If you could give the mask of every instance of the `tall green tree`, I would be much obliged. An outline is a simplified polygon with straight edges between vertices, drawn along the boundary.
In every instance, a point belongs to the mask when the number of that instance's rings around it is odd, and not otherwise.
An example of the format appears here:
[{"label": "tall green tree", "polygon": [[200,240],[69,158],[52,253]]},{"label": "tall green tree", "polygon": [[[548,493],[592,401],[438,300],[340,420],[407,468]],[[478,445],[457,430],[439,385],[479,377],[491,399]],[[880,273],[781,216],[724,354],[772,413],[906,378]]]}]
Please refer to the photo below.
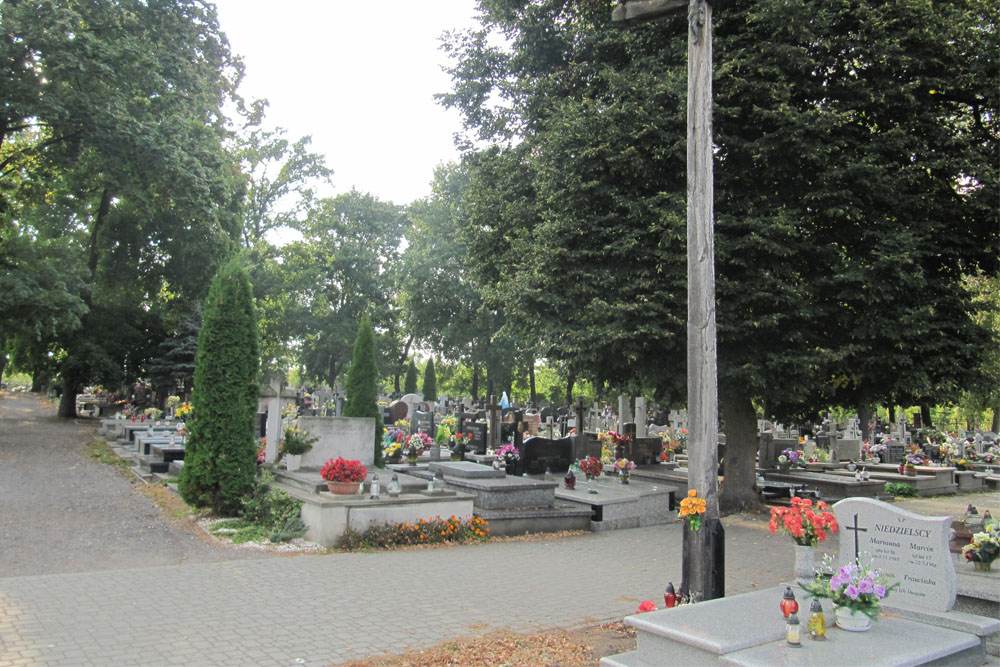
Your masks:
[{"label": "tall green tree", "polygon": [[422,385],[422,392],[425,400],[430,401],[437,401],[437,382],[433,357],[428,361],[425,367]]},{"label": "tall green tree", "polygon": [[345,389],[347,400],[344,409],[344,417],[372,418],[375,422],[374,449],[374,466],[384,467],[382,452],[382,437],[383,425],[380,411],[377,401],[378,370],[376,365],[375,336],[370,317],[366,313],[361,319],[353,351],[353,359],[347,378]]},{"label": "tall green tree", "polygon": [[[719,397],[727,432],[727,461],[720,505],[729,511],[754,504],[755,401],[771,415],[796,418],[836,401],[857,406],[890,395],[948,398],[964,385],[984,382],[975,360],[996,341],[972,320],[970,296],[961,289],[962,273],[978,269],[997,274],[997,225],[987,202],[996,202],[997,111],[996,60],[982,57],[984,43],[998,34],[996,4],[898,0],[875,4],[736,0],[715,12],[715,198]],[[683,401],[686,342],[685,193],[686,57],[684,15],[625,30],[610,25],[611,2],[565,3],[555,0],[482,0],[482,30],[451,36],[454,90],[442,100],[463,112],[471,145],[485,146],[466,157],[471,179],[466,236],[478,275],[500,277],[498,293],[507,317],[523,321],[541,343],[542,353],[601,383],[654,389],[672,403]]]},{"label": "tall green tree", "polygon": [[177,488],[186,502],[197,507],[211,507],[217,514],[234,516],[241,506],[241,499],[251,490],[256,471],[256,446],[254,424],[259,394],[259,349],[257,319],[248,276],[239,259],[233,259],[224,266],[213,280],[205,303],[204,320],[199,336],[192,399],[194,416],[189,423],[189,435],[185,449],[185,462]]},{"label": "tall green tree", "polygon": [[403,389],[403,394],[415,394],[417,391],[417,374],[418,376],[416,365],[413,359],[411,359],[406,372]]}]

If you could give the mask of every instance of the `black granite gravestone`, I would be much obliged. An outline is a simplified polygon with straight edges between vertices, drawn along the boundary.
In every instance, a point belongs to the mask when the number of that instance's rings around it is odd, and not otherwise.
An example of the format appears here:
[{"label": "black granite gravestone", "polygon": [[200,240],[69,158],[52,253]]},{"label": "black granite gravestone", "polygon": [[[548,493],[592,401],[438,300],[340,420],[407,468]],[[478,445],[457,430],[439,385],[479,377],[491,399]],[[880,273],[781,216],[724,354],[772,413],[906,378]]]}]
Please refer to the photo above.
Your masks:
[{"label": "black granite gravestone", "polygon": [[573,462],[573,438],[552,439],[535,436],[525,440],[521,449],[521,462],[525,473],[532,474],[543,474],[548,467],[553,473],[565,473]]}]

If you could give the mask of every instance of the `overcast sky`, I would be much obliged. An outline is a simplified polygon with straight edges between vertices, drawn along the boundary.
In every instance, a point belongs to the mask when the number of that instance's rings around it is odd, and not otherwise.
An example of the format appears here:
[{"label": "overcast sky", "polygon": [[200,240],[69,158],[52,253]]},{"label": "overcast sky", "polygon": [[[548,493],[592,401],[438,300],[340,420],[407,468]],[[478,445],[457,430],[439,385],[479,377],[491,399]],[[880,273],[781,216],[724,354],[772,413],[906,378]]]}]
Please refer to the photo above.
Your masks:
[{"label": "overcast sky", "polygon": [[378,2],[329,0],[215,0],[222,30],[228,35],[232,51],[244,58],[247,73],[240,91],[246,99],[265,98],[269,101],[265,127],[283,126],[292,140],[310,134],[313,152],[324,155],[333,171],[334,192],[319,193],[328,195],[356,188],[401,205],[428,194],[435,165],[458,158],[451,138],[460,128],[459,115],[434,103],[433,94],[450,91],[450,79],[440,67],[448,62],[438,39],[444,31],[474,26],[474,0],[382,0]]}]

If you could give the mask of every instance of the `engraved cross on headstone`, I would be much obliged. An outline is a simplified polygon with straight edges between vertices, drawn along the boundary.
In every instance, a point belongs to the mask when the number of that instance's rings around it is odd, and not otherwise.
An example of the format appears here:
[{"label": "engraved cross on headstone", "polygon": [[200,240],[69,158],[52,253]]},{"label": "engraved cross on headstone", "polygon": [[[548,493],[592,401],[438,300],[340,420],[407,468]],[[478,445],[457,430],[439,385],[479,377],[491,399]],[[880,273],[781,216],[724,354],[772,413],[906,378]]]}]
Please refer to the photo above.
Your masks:
[{"label": "engraved cross on headstone", "polygon": [[854,562],[859,564],[859,554],[860,556],[858,533],[861,532],[867,532],[868,528],[860,528],[858,525],[858,515],[856,512],[853,516],[853,526],[845,526],[845,530],[849,530],[854,531]]}]

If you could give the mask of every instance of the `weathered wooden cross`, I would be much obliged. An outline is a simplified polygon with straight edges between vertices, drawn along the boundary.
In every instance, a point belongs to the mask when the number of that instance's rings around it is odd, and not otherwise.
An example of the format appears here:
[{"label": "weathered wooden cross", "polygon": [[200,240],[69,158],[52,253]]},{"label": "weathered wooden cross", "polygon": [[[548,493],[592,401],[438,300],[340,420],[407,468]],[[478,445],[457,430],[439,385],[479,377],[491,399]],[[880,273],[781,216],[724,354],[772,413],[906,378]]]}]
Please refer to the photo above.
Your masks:
[{"label": "weathered wooden cross", "polygon": [[688,10],[687,194],[687,250],[688,294],[687,353],[689,436],[688,485],[706,500],[705,529],[690,534],[692,544],[685,544],[685,573],[689,575],[688,592],[693,599],[710,599],[724,595],[723,569],[724,539],[718,513],[717,442],[718,436],[717,362],[716,347],[713,209],[712,120],[712,8],[707,0],[629,0],[613,9],[612,20],[627,25],[657,19],[686,6]]}]

